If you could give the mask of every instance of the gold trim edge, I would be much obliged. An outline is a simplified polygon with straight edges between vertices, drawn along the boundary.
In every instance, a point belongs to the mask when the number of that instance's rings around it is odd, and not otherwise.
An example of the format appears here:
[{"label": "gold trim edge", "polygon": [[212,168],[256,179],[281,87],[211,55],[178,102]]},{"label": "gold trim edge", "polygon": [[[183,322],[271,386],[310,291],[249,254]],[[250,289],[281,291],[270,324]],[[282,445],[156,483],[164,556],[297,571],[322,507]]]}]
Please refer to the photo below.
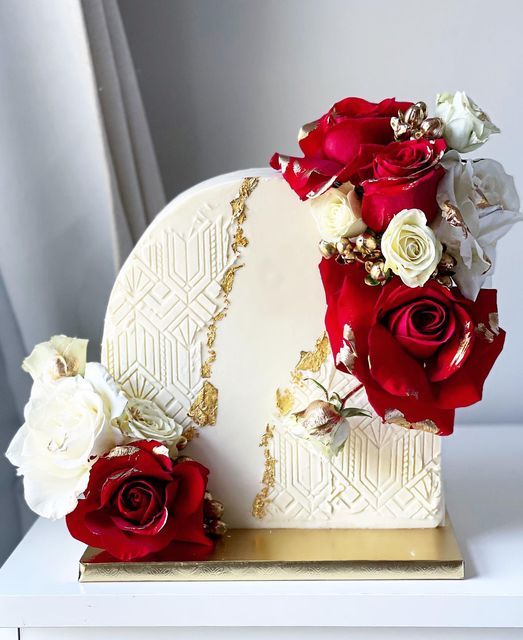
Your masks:
[{"label": "gold trim edge", "polygon": [[246,561],[205,564],[201,562],[171,563],[156,563],[153,568],[150,563],[121,564],[117,568],[111,563],[94,565],[80,562],[80,582],[189,581],[311,581],[331,580],[458,580],[464,578],[464,560],[456,560],[447,562],[429,561],[404,561],[400,562],[386,561],[323,561],[319,562],[307,561],[282,563]]},{"label": "gold trim edge", "polygon": [[178,561],[92,562],[98,551],[88,546],[80,561],[79,582],[183,581],[230,581],[351,580],[453,580],[465,578],[464,561],[448,515],[445,526],[432,529],[233,529],[217,547],[213,555],[205,561]]}]

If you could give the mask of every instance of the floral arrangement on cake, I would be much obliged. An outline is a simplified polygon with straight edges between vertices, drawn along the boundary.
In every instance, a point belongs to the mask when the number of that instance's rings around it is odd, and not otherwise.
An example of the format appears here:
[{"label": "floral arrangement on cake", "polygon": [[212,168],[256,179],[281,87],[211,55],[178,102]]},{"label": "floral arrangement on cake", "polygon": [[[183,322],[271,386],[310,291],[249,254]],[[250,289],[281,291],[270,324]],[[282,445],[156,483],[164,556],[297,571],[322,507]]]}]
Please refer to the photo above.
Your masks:
[{"label": "floral arrangement on cake", "polygon": [[128,397],[102,364],[86,361],[87,341],[60,335],[35,347],[22,366],[33,378],[31,394],[24,412],[25,421],[12,440],[6,455],[23,478],[25,498],[29,507],[40,516],[52,519],[66,518],[67,526],[72,536],[121,560],[140,558],[163,552],[174,556],[182,548],[185,557],[200,557],[212,550],[215,539],[225,533],[226,527],[222,520],[223,506],[207,492],[208,470],[198,462],[179,454],[188,443],[181,427],[150,400]]},{"label": "floral arrangement on cake", "polygon": [[270,161],[300,198],[308,201],[320,234],[321,274],[327,300],[326,327],[338,370],[354,375],[364,386],[371,406],[384,421],[443,435],[452,434],[455,410],[480,401],[484,382],[503,347],[505,334],[498,324],[496,290],[484,286],[494,271],[496,242],[522,217],[513,180],[498,162],[488,159],[466,159],[461,155],[477,149],[499,130],[485,113],[464,92],[438,94],[433,118],[428,116],[426,104],[387,99],[377,104],[358,98],[347,98],[335,104],[324,116],[300,129],[299,142],[303,158],[275,154]]}]

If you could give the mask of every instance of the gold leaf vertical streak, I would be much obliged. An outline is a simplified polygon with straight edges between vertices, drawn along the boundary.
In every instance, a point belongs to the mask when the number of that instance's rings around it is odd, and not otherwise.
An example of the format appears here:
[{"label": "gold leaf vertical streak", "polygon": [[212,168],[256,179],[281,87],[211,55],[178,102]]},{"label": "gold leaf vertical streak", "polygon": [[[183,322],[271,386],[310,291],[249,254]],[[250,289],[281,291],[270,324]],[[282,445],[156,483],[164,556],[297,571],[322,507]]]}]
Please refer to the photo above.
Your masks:
[{"label": "gold leaf vertical streak", "polygon": [[275,485],[276,461],[271,452],[271,442],[273,439],[274,426],[267,424],[266,429],[260,441],[259,446],[263,448],[264,458],[264,471],[262,479],[262,487],[254,499],[252,507],[252,516],[258,519],[263,519],[266,515],[267,505],[269,501],[269,495],[271,490]]},{"label": "gold leaf vertical streak", "polygon": [[[230,304],[230,296],[234,283],[236,272],[245,265],[241,264],[234,264],[226,270],[221,280],[220,285],[224,298],[224,308],[212,318],[207,331],[207,357],[201,367],[201,375],[204,380],[203,387],[196,397],[189,410],[188,415],[199,426],[212,425],[216,423],[218,403],[218,389],[209,380],[212,376],[212,369],[217,356],[214,346],[217,335],[217,328],[220,321],[226,317]],[[234,254],[235,262],[240,258],[241,248],[248,246],[249,242],[245,235],[243,226],[247,218],[247,201],[259,182],[259,177],[245,177],[241,183],[237,197],[230,202],[232,216],[234,227],[231,248]]]}]

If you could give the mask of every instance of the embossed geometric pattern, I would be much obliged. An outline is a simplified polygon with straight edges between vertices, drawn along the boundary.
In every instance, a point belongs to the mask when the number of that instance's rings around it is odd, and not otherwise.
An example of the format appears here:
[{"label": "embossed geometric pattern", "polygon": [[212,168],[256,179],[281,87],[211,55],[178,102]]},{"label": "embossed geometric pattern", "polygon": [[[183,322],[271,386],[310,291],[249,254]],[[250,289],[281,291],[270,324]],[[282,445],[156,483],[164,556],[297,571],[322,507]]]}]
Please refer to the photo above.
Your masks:
[{"label": "embossed geometric pattern", "polygon": [[101,358],[113,375],[130,395],[152,399],[185,428],[192,423],[187,414],[191,404],[201,387],[201,366],[206,357],[206,330],[213,316],[223,309],[224,300],[219,282],[234,259],[230,246],[231,241],[230,230],[232,221],[229,202],[214,208],[208,205],[199,207],[184,232],[176,231],[168,225],[159,233],[151,234],[152,239],[138,245],[118,277],[110,299],[106,317]]},{"label": "embossed geometric pattern", "polygon": [[[385,522],[390,526],[391,519],[425,526],[437,526],[443,517],[443,502],[440,478],[441,474],[440,443],[439,437],[425,432],[409,430],[393,425],[385,425],[375,416],[350,418],[350,435],[342,451],[330,461],[308,442],[292,434],[288,428],[288,417],[274,416],[270,423],[275,426],[270,451],[276,461],[276,482],[270,493],[264,522],[269,526],[291,521],[306,526],[317,526],[319,521],[329,522],[329,526],[377,526]],[[320,382],[331,392],[336,392],[342,397],[358,385],[357,379],[336,371],[331,353],[318,372],[307,374]],[[301,410],[322,393],[311,383],[298,382],[287,385],[295,399],[293,410]],[[349,405],[370,409],[364,390],[359,390],[349,401]]]}]

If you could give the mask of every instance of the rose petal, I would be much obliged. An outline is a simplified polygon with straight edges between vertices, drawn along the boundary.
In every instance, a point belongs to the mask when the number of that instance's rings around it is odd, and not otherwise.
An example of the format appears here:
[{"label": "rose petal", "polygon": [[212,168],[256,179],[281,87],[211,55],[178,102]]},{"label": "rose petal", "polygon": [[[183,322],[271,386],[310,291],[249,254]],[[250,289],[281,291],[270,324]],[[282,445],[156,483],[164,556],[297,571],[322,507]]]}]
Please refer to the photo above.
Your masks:
[{"label": "rose petal", "polygon": [[454,307],[454,313],[456,318],[454,335],[446,343],[429,363],[426,370],[428,378],[433,382],[439,382],[452,376],[463,366],[470,355],[474,346],[475,339],[473,322],[465,309],[457,303]]},{"label": "rose petal", "polygon": [[362,205],[362,218],[373,231],[383,231],[397,212],[407,209],[421,209],[426,215],[429,224],[439,212],[439,207],[436,200],[436,194],[439,181],[444,174],[444,169],[438,165],[420,177],[413,180],[408,178],[386,178],[378,180],[366,180],[362,185],[364,191]]},{"label": "rose petal", "polygon": [[417,398],[430,397],[431,393],[424,370],[418,361],[405,351],[393,337],[390,332],[378,323],[370,328],[369,337],[369,359],[370,373],[374,380],[388,392],[395,396],[407,396]]},{"label": "rose petal", "polygon": [[[505,333],[502,329],[498,329],[498,333],[490,340],[479,334],[475,335],[474,346],[463,366],[453,375],[440,383],[437,387],[437,394],[438,404],[445,408],[462,407],[471,405],[481,400],[482,396],[484,383],[493,365],[503,348],[505,337]],[[492,289],[481,289],[475,304],[471,308],[471,316],[475,327],[482,324],[488,328],[490,324],[490,318],[492,314],[497,312],[497,305],[496,301],[497,291]]]}]

